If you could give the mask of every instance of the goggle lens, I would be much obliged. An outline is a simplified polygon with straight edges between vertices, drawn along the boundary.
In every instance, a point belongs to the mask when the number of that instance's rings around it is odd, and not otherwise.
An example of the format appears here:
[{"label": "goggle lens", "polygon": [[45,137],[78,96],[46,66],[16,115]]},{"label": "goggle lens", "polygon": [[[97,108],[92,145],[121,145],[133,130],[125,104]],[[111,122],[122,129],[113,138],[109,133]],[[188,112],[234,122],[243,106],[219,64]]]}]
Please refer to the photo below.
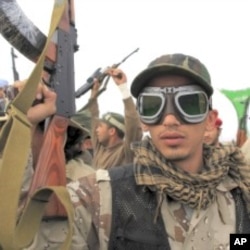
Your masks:
[{"label": "goggle lens", "polygon": [[194,94],[187,94],[179,96],[178,101],[179,105],[184,112],[185,113],[188,115],[199,115],[203,114],[207,112],[207,99],[204,93],[196,93]]},{"label": "goggle lens", "polygon": [[152,96],[146,95],[144,96],[143,96],[141,101],[143,105],[141,107],[141,112],[140,112],[142,116],[152,117],[153,116],[157,115],[157,114],[161,108],[163,104],[163,99],[158,96]]}]

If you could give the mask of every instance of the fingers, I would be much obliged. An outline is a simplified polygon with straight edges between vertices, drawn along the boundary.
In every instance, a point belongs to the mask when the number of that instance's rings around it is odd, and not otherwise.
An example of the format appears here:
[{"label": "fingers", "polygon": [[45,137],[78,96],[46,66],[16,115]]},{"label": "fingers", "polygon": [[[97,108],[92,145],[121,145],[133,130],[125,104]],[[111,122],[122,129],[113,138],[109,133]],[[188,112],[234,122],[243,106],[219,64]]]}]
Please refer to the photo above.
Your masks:
[{"label": "fingers", "polygon": [[40,82],[37,88],[36,95],[36,99],[42,101],[40,100],[49,99],[54,99],[56,97],[56,93],[48,88],[45,84],[41,83]]},{"label": "fingers", "polygon": [[127,82],[127,78],[125,74],[121,69],[117,68],[108,68],[107,70],[107,74],[109,74],[113,79],[116,84],[119,85]]},{"label": "fingers", "polygon": [[17,89],[19,93],[21,90],[22,92],[22,90],[24,87],[27,81],[27,79],[23,80],[18,80],[13,83],[13,87]]},{"label": "fingers", "polygon": [[27,116],[29,120],[33,125],[37,124],[41,121],[52,115],[56,112],[56,93],[48,88],[47,86],[41,83],[37,88],[35,104],[34,102],[33,105],[29,110],[28,109]]}]

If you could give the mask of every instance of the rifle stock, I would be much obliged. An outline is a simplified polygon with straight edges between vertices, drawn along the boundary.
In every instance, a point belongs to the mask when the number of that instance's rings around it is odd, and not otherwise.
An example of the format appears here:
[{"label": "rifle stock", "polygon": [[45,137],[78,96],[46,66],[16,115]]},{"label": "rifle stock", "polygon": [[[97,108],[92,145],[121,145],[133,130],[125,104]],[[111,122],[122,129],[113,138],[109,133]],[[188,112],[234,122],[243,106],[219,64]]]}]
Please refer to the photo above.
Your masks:
[{"label": "rifle stock", "polygon": [[[65,164],[64,147],[65,139],[65,135],[67,130],[68,124],[68,119],[61,116],[55,115],[51,120],[45,135],[43,142],[36,165],[35,172],[31,185],[29,192],[30,196],[35,192],[38,188],[46,186],[66,186]],[[48,202],[45,212],[45,217],[65,217],[65,212],[64,207],[60,204],[56,197],[52,194]]]},{"label": "rifle stock", "polygon": [[[34,192],[38,189],[45,186],[66,186],[66,175],[65,168],[66,162],[64,152],[65,137],[67,132],[67,128],[69,123],[69,117],[75,112],[74,83],[74,53],[77,49],[76,40],[76,30],[74,27],[73,7],[73,0],[68,0],[67,6],[56,31],[57,39],[57,44],[51,43],[47,51],[47,56],[44,68],[45,70],[43,77],[48,85],[57,92],[57,112],[49,120],[48,126],[45,129],[45,134],[43,138],[42,145],[39,151],[37,162],[35,164],[35,171],[30,188],[28,196],[31,197]],[[54,194],[52,194],[46,207],[45,214],[46,217],[65,217],[66,213],[64,208],[60,203]]]},{"label": "rifle stock", "polygon": [[236,137],[236,144],[239,148],[240,147],[244,144],[247,139],[247,126],[248,112],[248,108],[250,101],[250,95],[245,101],[244,109],[243,114],[239,121],[239,125]]}]

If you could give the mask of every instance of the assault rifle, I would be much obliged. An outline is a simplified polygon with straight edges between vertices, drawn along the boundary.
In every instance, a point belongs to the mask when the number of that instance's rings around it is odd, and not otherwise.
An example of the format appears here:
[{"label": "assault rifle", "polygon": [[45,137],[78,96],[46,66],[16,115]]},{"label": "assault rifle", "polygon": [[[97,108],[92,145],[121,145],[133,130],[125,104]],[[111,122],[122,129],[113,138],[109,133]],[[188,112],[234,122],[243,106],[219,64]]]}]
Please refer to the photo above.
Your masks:
[{"label": "assault rifle", "polygon": [[[70,118],[75,112],[75,99],[74,94],[75,90],[74,69],[74,53],[78,48],[76,43],[77,33],[75,28],[74,15],[74,0],[67,0],[65,3],[66,6],[54,33],[47,47],[42,77],[43,81],[58,94],[56,103],[57,109],[56,114],[49,118],[45,123],[44,133],[35,167],[35,171],[28,195],[30,198],[40,187],[51,186],[66,186],[65,160],[64,149],[65,138]],[[47,41],[47,37],[29,20],[19,7],[15,0],[2,0],[0,3],[1,28],[0,30],[3,36],[21,53],[36,64],[38,62]],[[65,216],[65,212],[64,208],[57,199],[53,193],[47,205],[46,216]],[[22,23],[17,22],[12,12],[13,8],[17,10],[20,19]],[[64,2],[60,1],[54,4],[62,6]],[[21,94],[27,89],[24,88]]]},{"label": "assault rifle", "polygon": [[[56,44],[53,42],[51,48],[48,52],[48,56],[45,62],[44,68],[48,79],[43,79],[50,88],[54,89],[57,94],[57,112],[51,119],[45,135],[43,143],[38,159],[34,175],[29,193],[31,196],[40,186],[66,186],[66,181],[65,166],[66,164],[64,152],[65,135],[66,135],[70,117],[75,113],[75,100],[74,93],[75,89],[74,68],[74,54],[78,49],[77,43],[76,41],[77,35],[74,18],[74,7],[73,0],[68,0],[68,3],[62,18],[56,31]],[[65,213],[64,209],[54,196],[52,196],[46,210],[46,216],[55,216],[64,217]]]},{"label": "assault rifle", "polygon": [[[95,77],[97,80],[98,78],[99,83],[102,83],[104,79],[107,75],[105,72],[106,72],[107,68],[103,69],[100,67],[99,66],[94,72],[87,80],[85,84],[80,87],[75,93],[75,97],[78,98],[85,94],[87,92],[93,87]],[[139,50],[139,48],[138,48],[132,52],[124,58],[121,62],[114,64],[110,67],[115,68],[116,68],[119,66],[128,59],[128,58]]]},{"label": "assault rifle", "polygon": [[[13,78],[14,82],[19,80],[19,74],[16,68],[15,59],[16,57],[17,59],[17,55],[14,53],[14,49],[15,48],[11,47],[11,52],[12,66]],[[9,85],[6,90],[6,92],[8,99],[12,101],[16,96],[18,93],[18,89],[10,85]]]},{"label": "assault rifle", "polygon": [[12,65],[13,77],[14,81],[20,80],[19,79],[19,74],[16,68],[15,62],[15,58],[17,58],[17,56],[14,52],[14,48],[12,46],[11,48],[11,53]]}]

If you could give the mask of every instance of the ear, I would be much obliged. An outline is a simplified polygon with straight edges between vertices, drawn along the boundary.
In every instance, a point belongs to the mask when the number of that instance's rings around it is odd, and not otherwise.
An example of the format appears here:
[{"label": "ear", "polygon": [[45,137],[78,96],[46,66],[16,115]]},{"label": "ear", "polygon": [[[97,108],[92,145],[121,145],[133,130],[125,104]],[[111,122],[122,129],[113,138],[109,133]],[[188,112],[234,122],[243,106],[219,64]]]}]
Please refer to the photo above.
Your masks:
[{"label": "ear", "polygon": [[218,116],[218,111],[216,110],[210,110],[208,114],[206,125],[206,130],[208,131],[212,131],[210,130],[214,129],[215,125],[215,122]]},{"label": "ear", "polygon": [[116,133],[116,129],[114,127],[110,127],[108,131],[109,131],[109,135],[112,136]]}]

